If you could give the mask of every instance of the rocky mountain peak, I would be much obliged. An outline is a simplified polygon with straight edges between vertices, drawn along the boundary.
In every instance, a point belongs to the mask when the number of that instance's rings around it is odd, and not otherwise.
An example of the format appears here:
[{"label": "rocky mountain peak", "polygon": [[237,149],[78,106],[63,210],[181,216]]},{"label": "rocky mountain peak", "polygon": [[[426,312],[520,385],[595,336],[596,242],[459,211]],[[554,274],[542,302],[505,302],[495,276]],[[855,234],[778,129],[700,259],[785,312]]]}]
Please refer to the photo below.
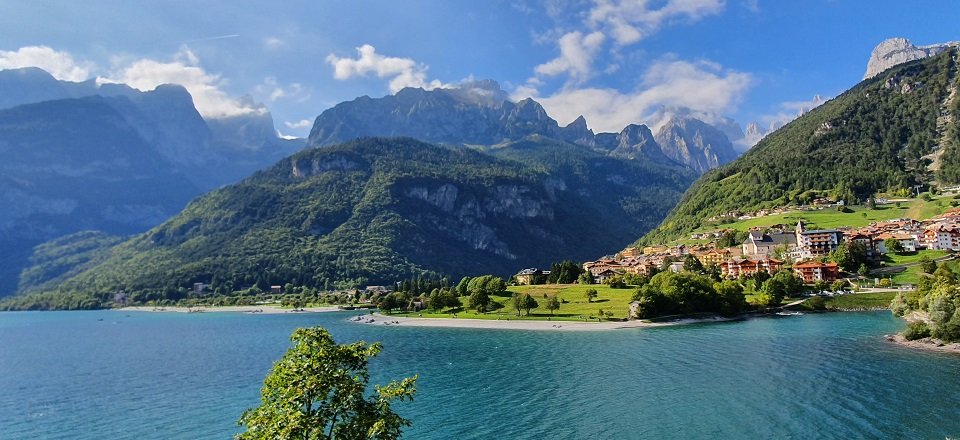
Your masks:
[{"label": "rocky mountain peak", "polygon": [[736,159],[737,154],[727,136],[720,130],[698,119],[686,117],[672,117],[659,130],[655,138],[665,156],[677,162],[686,164],[698,172],[702,173]]},{"label": "rocky mountain peak", "polygon": [[900,64],[936,55],[951,47],[960,47],[960,41],[955,41],[922,46],[916,46],[906,38],[899,37],[885,40],[878,44],[872,51],[863,80],[873,77],[887,69]]}]

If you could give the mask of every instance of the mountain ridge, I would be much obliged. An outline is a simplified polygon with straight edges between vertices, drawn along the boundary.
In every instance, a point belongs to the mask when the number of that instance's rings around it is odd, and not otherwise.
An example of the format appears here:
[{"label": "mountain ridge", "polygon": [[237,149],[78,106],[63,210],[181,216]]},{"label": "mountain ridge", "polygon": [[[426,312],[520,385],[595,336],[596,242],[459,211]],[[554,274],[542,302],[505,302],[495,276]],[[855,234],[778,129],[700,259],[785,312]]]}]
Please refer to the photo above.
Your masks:
[{"label": "mountain ridge", "polygon": [[[310,146],[324,146],[364,136],[407,136],[434,143],[464,146],[488,146],[517,141],[535,135],[584,146],[624,157],[662,161],[664,157],[701,173],[706,170],[733,159],[738,156],[725,132],[691,116],[678,116],[670,119],[664,127],[676,131],[678,135],[651,139],[660,151],[653,151],[650,145],[629,153],[621,144],[639,124],[631,124],[618,133],[595,133],[582,115],[565,126],[560,126],[536,100],[528,98],[515,102],[510,101],[494,80],[466,83],[459,88],[425,90],[417,88],[405,88],[395,94],[377,98],[366,96],[343,102],[321,113],[315,120],[308,139]],[[687,125],[697,127],[686,135]]]}]

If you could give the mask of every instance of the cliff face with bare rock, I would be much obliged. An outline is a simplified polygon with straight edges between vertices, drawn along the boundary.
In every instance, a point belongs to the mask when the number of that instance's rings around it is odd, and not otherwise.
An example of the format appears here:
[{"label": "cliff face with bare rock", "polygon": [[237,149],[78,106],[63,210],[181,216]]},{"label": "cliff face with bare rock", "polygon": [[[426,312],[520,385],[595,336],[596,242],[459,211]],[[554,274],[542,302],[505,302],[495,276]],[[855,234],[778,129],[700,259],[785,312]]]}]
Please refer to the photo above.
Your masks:
[{"label": "cliff face with bare rock", "polygon": [[863,79],[871,78],[892,67],[907,62],[934,56],[951,47],[960,47],[960,41],[941,43],[924,46],[915,46],[907,38],[890,38],[877,45],[872,52]]}]

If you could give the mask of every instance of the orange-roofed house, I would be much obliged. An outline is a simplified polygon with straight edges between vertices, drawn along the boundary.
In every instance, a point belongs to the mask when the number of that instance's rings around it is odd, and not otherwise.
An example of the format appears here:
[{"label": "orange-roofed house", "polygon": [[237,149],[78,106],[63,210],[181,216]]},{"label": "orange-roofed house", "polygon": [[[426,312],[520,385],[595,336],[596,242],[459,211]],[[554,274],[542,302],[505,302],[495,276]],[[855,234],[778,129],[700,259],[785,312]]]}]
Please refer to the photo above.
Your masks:
[{"label": "orange-roofed house", "polygon": [[795,264],[794,263],[793,269],[803,280],[808,285],[820,280],[830,282],[837,280],[840,275],[839,266],[835,263],[824,263],[816,261],[809,261]]}]

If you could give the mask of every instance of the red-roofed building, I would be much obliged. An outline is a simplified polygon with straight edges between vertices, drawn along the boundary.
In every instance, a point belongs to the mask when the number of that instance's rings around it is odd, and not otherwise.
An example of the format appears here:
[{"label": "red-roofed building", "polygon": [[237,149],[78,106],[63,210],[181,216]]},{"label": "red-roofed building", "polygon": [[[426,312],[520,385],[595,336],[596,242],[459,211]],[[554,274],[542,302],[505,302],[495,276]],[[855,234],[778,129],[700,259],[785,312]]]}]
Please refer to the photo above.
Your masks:
[{"label": "red-roofed building", "polygon": [[740,258],[729,259],[726,263],[721,264],[721,271],[723,276],[727,278],[738,278],[753,275],[760,271],[764,271],[772,275],[779,271],[782,266],[782,262],[774,259],[761,259],[757,260]]},{"label": "red-roofed building", "polygon": [[816,261],[809,261],[798,263],[793,266],[793,270],[801,277],[806,284],[811,284],[817,281],[822,280],[828,282],[836,281],[839,277],[839,266],[835,263],[824,263]]}]

